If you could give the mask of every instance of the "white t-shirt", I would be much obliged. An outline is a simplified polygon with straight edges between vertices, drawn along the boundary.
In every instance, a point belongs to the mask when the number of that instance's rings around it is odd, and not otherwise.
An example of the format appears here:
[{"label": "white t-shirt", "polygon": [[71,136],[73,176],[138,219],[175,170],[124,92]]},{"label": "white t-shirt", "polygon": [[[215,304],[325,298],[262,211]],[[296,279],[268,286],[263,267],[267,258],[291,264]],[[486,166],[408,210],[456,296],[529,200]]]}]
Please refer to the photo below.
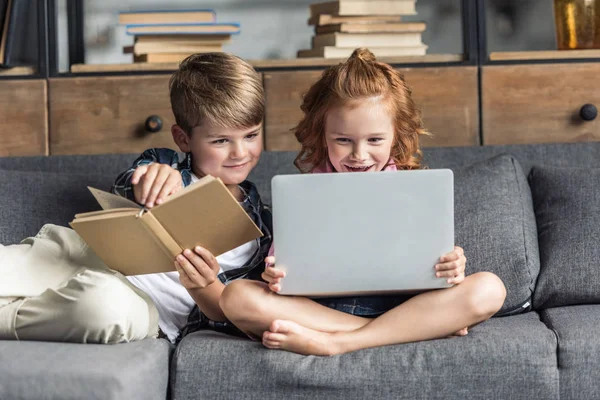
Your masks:
[{"label": "white t-shirt", "polygon": [[[157,307],[159,318],[159,327],[171,342],[175,341],[181,329],[186,325],[188,316],[195,304],[192,298],[180,282],[179,272],[173,272],[128,276],[128,280],[137,287],[147,293]],[[247,263],[258,248],[258,238],[216,257],[220,267],[219,273],[242,267]],[[199,179],[192,174],[192,185]]]}]

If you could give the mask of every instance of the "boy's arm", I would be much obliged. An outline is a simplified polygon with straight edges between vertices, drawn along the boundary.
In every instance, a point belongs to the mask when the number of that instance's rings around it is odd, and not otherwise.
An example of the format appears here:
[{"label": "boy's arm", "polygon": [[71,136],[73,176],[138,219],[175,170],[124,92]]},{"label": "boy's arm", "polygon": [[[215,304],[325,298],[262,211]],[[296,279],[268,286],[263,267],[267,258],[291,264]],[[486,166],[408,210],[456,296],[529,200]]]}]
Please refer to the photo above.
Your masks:
[{"label": "boy's arm", "polygon": [[180,255],[176,257],[175,266],[181,283],[186,289],[195,302],[205,315],[214,321],[225,321],[226,317],[218,304],[225,286],[218,278],[218,274],[221,269],[216,257],[206,249],[197,246],[193,250],[187,249]]},{"label": "boy's arm", "polygon": [[179,157],[176,151],[165,148],[153,148],[145,151],[134,161],[132,167],[118,175],[111,189],[112,193],[128,198],[130,200],[135,201],[133,186],[131,183],[131,179],[136,168],[143,165],[148,165],[152,163],[168,164],[175,169],[179,169]]},{"label": "boy's arm", "polygon": [[218,279],[205,288],[188,289],[188,292],[203,313],[213,321],[226,321],[227,319],[219,305],[219,300],[225,287],[225,285]]}]

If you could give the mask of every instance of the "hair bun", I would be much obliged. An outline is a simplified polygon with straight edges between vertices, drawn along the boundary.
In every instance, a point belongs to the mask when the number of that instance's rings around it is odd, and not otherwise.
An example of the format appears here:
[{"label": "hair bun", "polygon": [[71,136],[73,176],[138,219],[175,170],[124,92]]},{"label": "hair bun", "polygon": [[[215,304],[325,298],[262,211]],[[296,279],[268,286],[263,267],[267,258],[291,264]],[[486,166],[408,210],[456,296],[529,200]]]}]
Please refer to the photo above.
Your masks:
[{"label": "hair bun", "polygon": [[372,62],[376,61],[376,58],[373,53],[366,48],[358,48],[353,51],[353,52],[349,59],[350,60],[358,59],[364,61],[368,62]]}]

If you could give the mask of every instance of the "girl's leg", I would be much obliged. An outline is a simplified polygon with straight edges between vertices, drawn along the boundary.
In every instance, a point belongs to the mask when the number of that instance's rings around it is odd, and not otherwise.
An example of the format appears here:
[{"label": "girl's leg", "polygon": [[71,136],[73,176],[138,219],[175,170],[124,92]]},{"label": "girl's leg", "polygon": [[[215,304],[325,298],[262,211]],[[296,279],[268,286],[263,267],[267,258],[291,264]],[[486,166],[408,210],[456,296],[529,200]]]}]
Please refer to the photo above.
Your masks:
[{"label": "girl's leg", "polygon": [[297,316],[289,320],[277,320],[272,322],[269,332],[264,333],[263,342],[267,347],[283,349],[303,354],[332,355],[372,347],[440,338],[445,337],[467,326],[471,326],[486,320],[498,311],[503,304],[506,294],[502,281],[493,273],[483,272],[468,276],[463,283],[448,289],[432,291],[420,294],[355,330],[348,329],[335,332],[324,332],[298,322]]},{"label": "girl's leg", "polygon": [[274,320],[281,319],[292,320],[301,325],[318,331],[329,332],[351,331],[362,327],[368,323],[370,319],[356,316],[335,310],[321,305],[310,299],[302,297],[284,296],[273,293],[265,283],[248,280],[238,280],[229,284],[225,289],[220,299],[219,305],[229,320],[235,324],[240,330],[253,337],[261,338],[264,332],[269,330],[271,324]]}]

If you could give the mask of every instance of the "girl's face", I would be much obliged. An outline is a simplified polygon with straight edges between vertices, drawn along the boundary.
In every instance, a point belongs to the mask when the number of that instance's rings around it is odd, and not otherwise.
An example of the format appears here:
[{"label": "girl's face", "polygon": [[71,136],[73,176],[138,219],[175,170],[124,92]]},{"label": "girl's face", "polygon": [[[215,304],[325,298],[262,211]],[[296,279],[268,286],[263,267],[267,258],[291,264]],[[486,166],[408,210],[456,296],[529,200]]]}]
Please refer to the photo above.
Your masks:
[{"label": "girl's face", "polygon": [[375,172],[383,170],[389,162],[391,150],[394,139],[394,122],[386,106],[379,97],[370,98],[352,101],[328,111],[325,122],[325,136],[329,159],[336,172]]}]

